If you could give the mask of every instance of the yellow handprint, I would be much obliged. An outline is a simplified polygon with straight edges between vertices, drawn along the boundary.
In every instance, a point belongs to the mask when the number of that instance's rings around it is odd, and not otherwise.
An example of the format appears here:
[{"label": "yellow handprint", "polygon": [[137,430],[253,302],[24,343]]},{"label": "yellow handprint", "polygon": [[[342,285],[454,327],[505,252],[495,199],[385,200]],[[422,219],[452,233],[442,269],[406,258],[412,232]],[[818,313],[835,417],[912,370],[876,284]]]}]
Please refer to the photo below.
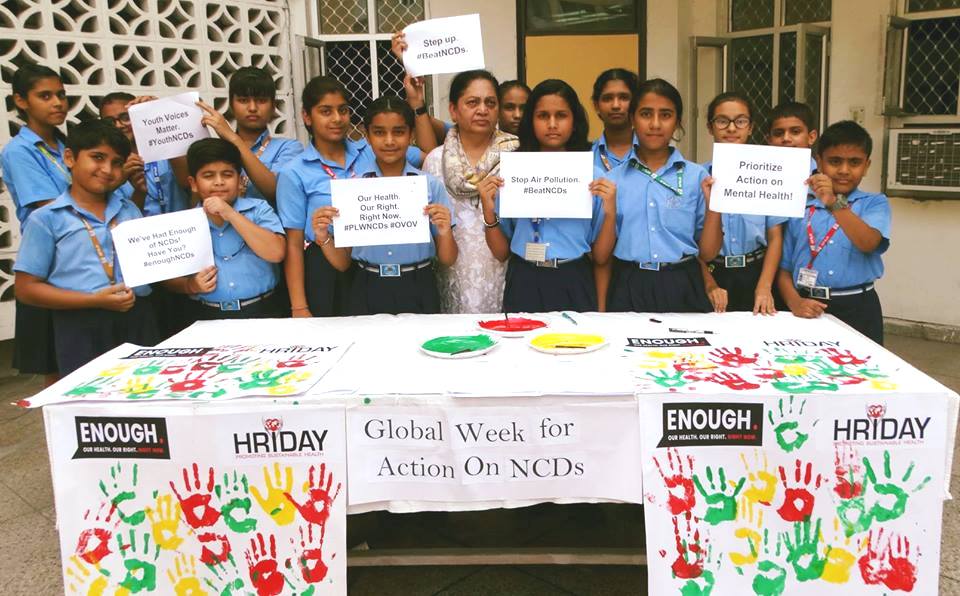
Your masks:
[{"label": "yellow handprint", "polygon": [[884,379],[872,379],[870,382],[870,386],[874,389],[884,391],[891,391],[897,389],[898,385],[891,381]]},{"label": "yellow handprint", "polygon": [[126,393],[128,398],[132,399],[136,399],[140,397],[151,397],[160,391],[154,384],[155,376],[148,376],[141,378],[129,378],[122,389],[122,393]]},{"label": "yellow handprint", "polygon": [[279,463],[274,463],[274,479],[271,479],[268,466],[263,468],[266,495],[260,492],[255,485],[251,485],[251,492],[261,508],[270,515],[277,524],[281,526],[292,523],[295,517],[296,510],[293,504],[285,497],[284,493],[291,493],[293,486],[293,469],[289,465],[282,471]]},{"label": "yellow handprint", "polygon": [[[849,581],[852,568],[857,559],[856,555],[847,550],[851,545],[851,538],[846,536],[839,519],[835,517],[833,523],[835,542],[842,540],[843,547],[831,545],[826,555],[826,561],[821,578],[825,581],[837,584],[843,584]],[[858,552],[863,550],[865,544],[861,542],[855,547]],[[825,541],[821,531],[820,541]]]},{"label": "yellow handprint", "polygon": [[758,503],[769,506],[773,502],[775,494],[777,481],[776,476],[768,471],[768,460],[765,452],[762,453],[762,467],[760,466],[761,460],[761,450],[754,450],[754,467],[752,468],[748,463],[744,453],[739,454],[747,473],[749,484],[743,495],[752,505]]},{"label": "yellow handprint", "polygon": [[805,376],[809,374],[809,368],[803,365],[799,364],[786,364],[783,369],[783,373],[788,376]]},{"label": "yellow handprint", "polygon": [[157,496],[155,508],[147,508],[146,512],[151,525],[152,536],[155,542],[162,550],[176,550],[184,540],[177,534],[180,521],[181,507],[179,503],[174,501],[171,494]]},{"label": "yellow handprint", "polygon": [[99,374],[99,376],[104,377],[118,376],[123,373],[131,367],[127,364],[120,364],[110,368],[102,370]]},{"label": "yellow handprint", "polygon": [[181,554],[175,561],[174,567],[167,570],[167,575],[176,595],[179,596],[205,596],[209,593],[203,589],[197,576],[196,563],[196,558],[191,555]]},{"label": "yellow handprint", "polygon": [[730,552],[729,556],[732,563],[738,567],[755,564],[759,556],[761,546],[763,541],[763,537],[760,532],[763,525],[763,508],[754,509],[753,502],[744,497],[740,499],[738,506],[738,519],[745,521],[746,525],[736,529],[734,533],[736,538],[746,540],[749,548],[749,553]]}]

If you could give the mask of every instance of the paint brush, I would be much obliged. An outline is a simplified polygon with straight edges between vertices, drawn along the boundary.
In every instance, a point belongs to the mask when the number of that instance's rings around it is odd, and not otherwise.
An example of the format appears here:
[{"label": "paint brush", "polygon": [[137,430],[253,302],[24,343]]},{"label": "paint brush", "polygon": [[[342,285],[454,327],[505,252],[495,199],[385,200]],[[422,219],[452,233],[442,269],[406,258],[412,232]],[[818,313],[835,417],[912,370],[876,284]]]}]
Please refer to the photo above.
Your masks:
[{"label": "paint brush", "polygon": [[575,325],[578,325],[578,323],[572,316],[565,312],[564,312],[560,314],[562,315],[561,316],[569,321]]}]

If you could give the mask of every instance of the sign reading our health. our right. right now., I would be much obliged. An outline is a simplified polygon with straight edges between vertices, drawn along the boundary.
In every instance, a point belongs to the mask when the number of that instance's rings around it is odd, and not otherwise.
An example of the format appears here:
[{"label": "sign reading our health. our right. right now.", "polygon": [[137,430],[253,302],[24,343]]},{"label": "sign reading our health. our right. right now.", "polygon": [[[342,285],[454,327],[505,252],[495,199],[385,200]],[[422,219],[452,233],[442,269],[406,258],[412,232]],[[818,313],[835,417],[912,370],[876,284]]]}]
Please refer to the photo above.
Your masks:
[{"label": "sign reading our health. our right. right now.", "polygon": [[810,149],[753,145],[715,143],[712,164],[713,187],[711,192],[710,207],[714,212],[791,217],[802,217],[808,194],[807,180],[810,176]]}]

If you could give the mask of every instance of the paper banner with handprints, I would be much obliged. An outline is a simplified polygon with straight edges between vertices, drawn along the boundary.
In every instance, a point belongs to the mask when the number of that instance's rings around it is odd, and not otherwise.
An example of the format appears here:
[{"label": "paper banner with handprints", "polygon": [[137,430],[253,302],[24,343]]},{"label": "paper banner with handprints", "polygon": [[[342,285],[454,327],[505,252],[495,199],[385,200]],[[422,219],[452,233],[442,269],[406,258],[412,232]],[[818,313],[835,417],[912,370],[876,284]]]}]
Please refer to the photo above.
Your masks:
[{"label": "paper banner with handprints", "polygon": [[899,394],[895,396],[867,396],[699,397],[683,395],[642,396],[640,408],[643,425],[643,477],[650,595],[751,594],[762,596],[805,594],[881,595],[899,591],[925,595],[938,593],[942,509],[944,494],[947,391],[939,394]]},{"label": "paper banner with handprints", "polygon": [[116,407],[77,404],[45,409],[65,588],[67,594],[346,594],[346,466],[343,409],[311,405],[271,407],[268,413],[234,404],[202,404],[188,410],[163,404],[138,405],[136,417],[118,416]]},{"label": "paper banner with handprints", "polygon": [[301,395],[311,389],[342,357],[351,344],[334,342],[327,344],[297,345],[234,345],[211,347],[186,347],[144,348],[127,343],[100,357],[33,397],[19,402],[22,407],[38,407],[54,403],[82,401],[159,401],[164,400],[221,401],[244,397],[281,397]]}]

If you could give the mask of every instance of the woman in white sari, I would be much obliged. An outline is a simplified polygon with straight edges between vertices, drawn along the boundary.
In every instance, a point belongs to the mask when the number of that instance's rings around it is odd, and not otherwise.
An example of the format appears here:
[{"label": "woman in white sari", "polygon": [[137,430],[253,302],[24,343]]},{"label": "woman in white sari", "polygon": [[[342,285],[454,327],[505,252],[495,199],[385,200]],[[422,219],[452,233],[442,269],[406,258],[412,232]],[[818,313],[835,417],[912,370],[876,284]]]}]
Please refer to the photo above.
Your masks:
[{"label": "woman in white sari", "polygon": [[447,133],[444,143],[430,152],[424,161],[423,170],[442,179],[454,203],[455,226],[453,231],[459,250],[458,259],[452,267],[440,269],[438,276],[443,313],[501,313],[506,266],[493,257],[485,241],[483,214],[476,185],[488,175],[498,175],[500,151],[515,151],[519,144],[517,136],[498,130],[498,84],[496,78],[484,69],[459,73],[451,83],[449,109],[454,125]]}]

